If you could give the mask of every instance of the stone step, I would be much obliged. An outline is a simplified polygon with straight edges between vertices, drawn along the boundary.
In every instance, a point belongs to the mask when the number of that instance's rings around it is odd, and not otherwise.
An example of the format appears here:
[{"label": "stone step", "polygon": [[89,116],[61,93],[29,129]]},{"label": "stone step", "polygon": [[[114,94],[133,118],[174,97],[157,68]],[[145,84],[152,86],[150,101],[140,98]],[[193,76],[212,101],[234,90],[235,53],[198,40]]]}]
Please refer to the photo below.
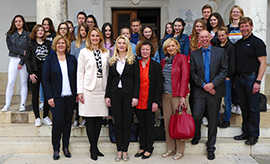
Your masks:
[{"label": "stone step", "polygon": [[[0,124],[0,137],[47,137],[51,136],[51,131],[52,127],[50,126],[46,126],[44,125],[40,127],[35,127],[34,124]],[[222,138],[233,138],[233,136],[241,134],[241,129],[238,127],[230,127],[225,129],[219,128],[218,129],[217,137]],[[71,136],[76,137],[82,137],[86,136],[86,132],[85,127],[81,127],[77,128],[72,127],[71,134]],[[270,139],[270,128],[261,128],[260,131],[260,138]],[[109,130],[107,127],[103,127],[101,131],[101,132],[100,136],[108,138],[109,134]],[[208,128],[204,126],[202,126],[201,131],[201,136],[203,137],[207,137],[207,132]]]},{"label": "stone step", "polygon": [[[0,124],[5,123],[34,123],[35,119],[34,114],[32,111],[32,109],[31,105],[27,105],[27,108],[25,112],[18,112],[19,106],[18,104],[15,104],[11,106],[9,111],[7,112],[1,112],[0,110]],[[270,128],[270,110],[267,110],[267,112],[262,112],[260,113],[261,115],[260,127],[265,128]],[[234,127],[241,127],[242,119],[241,115],[233,114],[232,115],[230,122],[231,120],[231,126]],[[41,117],[43,112],[41,110]],[[52,117],[50,115],[48,116]],[[50,114],[50,112],[48,113]]]},{"label": "stone step", "polygon": [[[44,153],[48,154],[53,152],[51,144],[51,137],[0,137],[0,154],[15,153],[24,153],[22,154],[32,153],[30,154],[36,153],[40,154]],[[216,144],[216,154],[243,154],[247,155],[266,154],[270,154],[270,139],[260,139],[258,143],[254,146],[249,146],[245,145],[243,141],[239,142],[232,139],[226,138],[218,138]],[[89,156],[89,143],[87,137],[71,137],[70,142],[70,149],[73,154],[77,154]],[[203,137],[198,145],[191,145],[188,140],[186,144],[185,154],[206,154],[206,145],[205,147],[206,139]],[[101,137],[100,138],[98,146],[100,150],[106,154],[109,153],[116,153],[116,146],[105,138]],[[154,154],[160,154],[166,151],[166,142],[154,142]],[[129,154],[135,154],[139,147],[138,142],[131,142],[129,148]]]}]

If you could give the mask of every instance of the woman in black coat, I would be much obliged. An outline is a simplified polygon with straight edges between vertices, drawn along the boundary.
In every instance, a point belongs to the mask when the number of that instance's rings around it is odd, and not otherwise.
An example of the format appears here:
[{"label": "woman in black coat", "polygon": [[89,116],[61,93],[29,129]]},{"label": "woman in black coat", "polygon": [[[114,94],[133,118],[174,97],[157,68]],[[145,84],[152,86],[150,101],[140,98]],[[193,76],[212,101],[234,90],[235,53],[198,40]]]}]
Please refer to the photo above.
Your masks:
[{"label": "woman in black coat", "polygon": [[60,140],[62,136],[62,146],[65,157],[70,158],[71,154],[68,149],[71,130],[73,111],[76,99],[77,89],[76,85],[77,69],[77,61],[75,57],[68,54],[69,50],[69,41],[63,36],[59,35],[55,37],[52,45],[52,49],[56,52],[49,55],[46,59],[43,65],[42,74],[42,79],[44,86],[45,95],[49,105],[50,105],[53,118],[52,135],[52,141],[54,153],[53,156],[54,161],[59,159]]},{"label": "woman in black coat", "polygon": [[139,121],[139,139],[140,147],[139,151],[135,155],[135,157],[141,157],[142,159],[146,159],[150,157],[153,151],[153,138],[152,134],[153,128],[153,112],[157,112],[159,105],[160,107],[161,93],[162,80],[161,65],[150,58],[154,56],[155,52],[154,48],[150,41],[145,40],[139,43],[136,48],[136,54],[141,58],[137,63],[136,61],[137,70],[139,70],[140,83],[139,92],[139,96],[138,105],[136,106],[135,113]]}]

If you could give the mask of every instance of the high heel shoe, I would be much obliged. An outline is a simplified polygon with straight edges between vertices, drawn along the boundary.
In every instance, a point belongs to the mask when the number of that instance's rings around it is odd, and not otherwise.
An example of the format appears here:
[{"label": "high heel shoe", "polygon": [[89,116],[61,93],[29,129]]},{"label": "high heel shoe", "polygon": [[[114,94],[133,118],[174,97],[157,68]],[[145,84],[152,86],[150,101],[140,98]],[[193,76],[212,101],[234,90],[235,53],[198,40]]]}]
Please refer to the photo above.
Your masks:
[{"label": "high heel shoe", "polygon": [[162,154],[163,159],[164,158],[168,158],[166,157],[171,156],[175,154],[176,153],[172,150],[171,150],[167,151],[167,152]]},{"label": "high heel shoe", "polygon": [[[142,156],[141,158],[143,159],[147,159],[151,157],[152,153],[146,151]],[[145,153],[148,153],[150,155],[145,155]]]},{"label": "high heel shoe", "polygon": [[71,158],[71,154],[68,148],[64,148],[63,151],[65,157],[70,158]]},{"label": "high heel shoe", "polygon": [[98,158],[98,156],[95,151],[90,150],[90,157],[91,159],[96,161]]},{"label": "high heel shoe", "polygon": [[114,160],[116,161],[114,162],[120,162],[122,158],[122,152],[118,152]]}]

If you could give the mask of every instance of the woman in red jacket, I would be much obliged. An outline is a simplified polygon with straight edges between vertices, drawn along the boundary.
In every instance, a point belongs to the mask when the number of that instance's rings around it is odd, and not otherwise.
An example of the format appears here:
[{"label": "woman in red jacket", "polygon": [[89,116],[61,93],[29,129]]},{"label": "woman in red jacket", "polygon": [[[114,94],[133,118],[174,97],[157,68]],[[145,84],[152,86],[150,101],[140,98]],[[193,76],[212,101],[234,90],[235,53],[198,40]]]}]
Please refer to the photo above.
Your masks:
[{"label": "woman in red jacket", "polygon": [[174,160],[178,160],[184,156],[185,140],[175,140],[170,138],[168,129],[169,125],[169,120],[171,115],[174,114],[178,106],[184,107],[186,104],[186,96],[188,93],[189,74],[190,70],[187,58],[188,57],[180,53],[180,45],[177,40],[172,38],[168,38],[163,45],[163,49],[166,55],[162,62],[163,66],[163,71],[162,71],[164,79],[163,86],[163,93],[162,98],[163,110],[165,126],[167,148],[167,152],[161,155],[165,158],[172,155]]}]

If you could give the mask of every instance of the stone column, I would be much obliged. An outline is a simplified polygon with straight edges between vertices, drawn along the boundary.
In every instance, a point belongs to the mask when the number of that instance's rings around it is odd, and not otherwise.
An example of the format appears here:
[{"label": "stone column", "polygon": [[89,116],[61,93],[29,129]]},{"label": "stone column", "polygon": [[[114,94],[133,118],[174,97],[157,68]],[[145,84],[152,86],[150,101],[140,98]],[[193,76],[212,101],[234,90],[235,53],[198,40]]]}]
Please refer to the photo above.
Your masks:
[{"label": "stone column", "polygon": [[253,34],[260,38],[264,41],[266,42],[267,30],[267,14],[268,0],[235,0],[235,4],[240,6],[244,11],[244,15],[251,18],[253,21],[254,25]]},{"label": "stone column", "polygon": [[68,10],[67,4],[67,0],[37,0],[37,7],[36,16],[37,14],[36,20],[38,24],[42,23],[42,19],[46,17],[52,18],[55,28],[57,28],[58,24],[66,20],[68,16],[67,8]]},{"label": "stone column", "polygon": [[[253,26],[254,26],[253,30],[253,34],[255,35],[264,41],[266,45],[267,31],[267,16],[268,0],[235,0],[235,4],[240,6],[244,11],[244,15],[251,18],[253,21]],[[270,76],[269,71],[267,71],[263,79],[261,87],[261,92],[269,95],[270,93],[270,86],[267,86],[266,82],[265,84],[265,79],[270,79],[266,76]],[[267,61],[270,61],[268,55],[267,59],[268,57]]]}]

